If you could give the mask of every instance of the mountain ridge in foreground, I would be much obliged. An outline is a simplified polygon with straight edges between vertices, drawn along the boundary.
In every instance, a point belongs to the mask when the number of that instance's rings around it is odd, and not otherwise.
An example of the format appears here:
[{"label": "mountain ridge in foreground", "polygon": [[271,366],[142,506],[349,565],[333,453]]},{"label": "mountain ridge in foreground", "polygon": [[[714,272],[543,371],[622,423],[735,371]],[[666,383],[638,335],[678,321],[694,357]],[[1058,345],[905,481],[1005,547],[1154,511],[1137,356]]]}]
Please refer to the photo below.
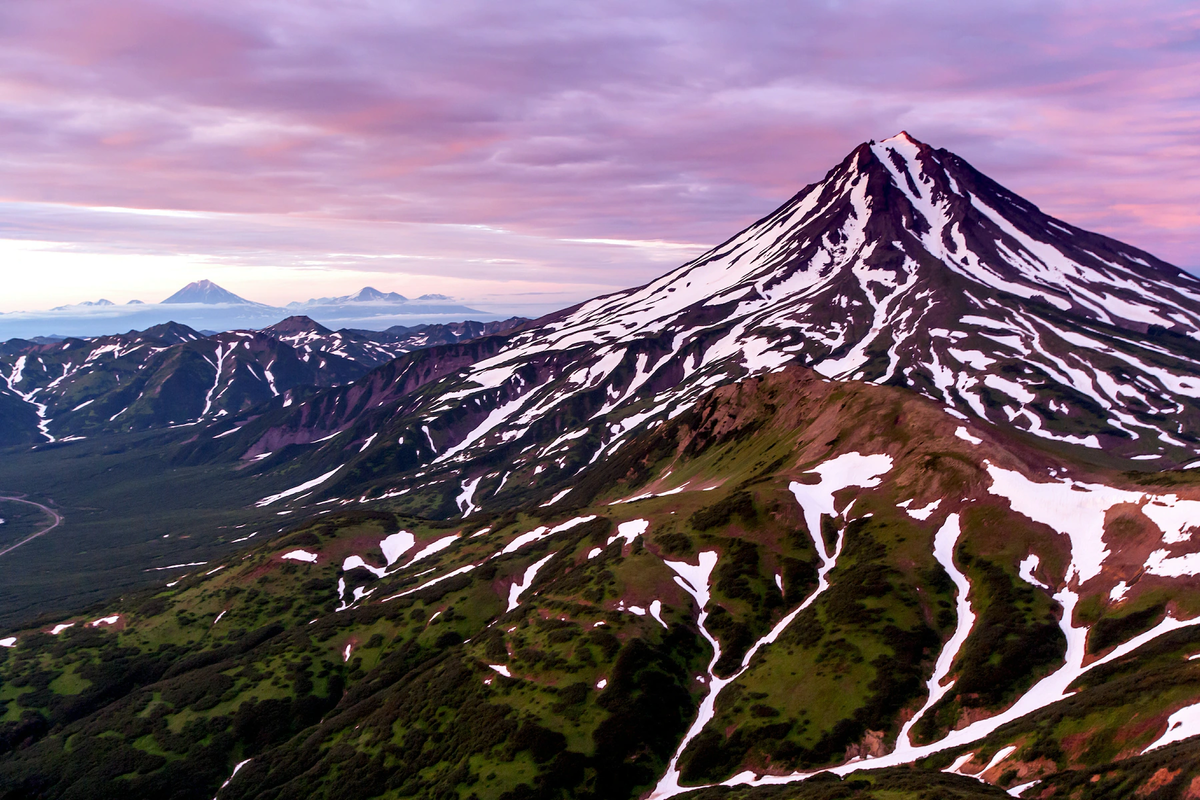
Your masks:
[{"label": "mountain ridge in foreground", "polygon": [[[1180,468],[1198,457],[1200,282],[1141,251],[1053,220],[951,154],[904,136],[861,145],[821,180],[719,247],[656,280],[508,330],[404,353],[347,384],[202,415],[193,429],[157,433],[170,475],[145,477],[148,493],[174,476],[199,476],[245,505],[218,532],[180,523],[192,542],[154,545],[156,584],[82,611],[14,629],[0,637],[0,797],[343,798],[667,798],[1190,797],[1200,784],[1200,475]],[[70,450],[121,445],[117,433],[33,455],[106,477]],[[291,349],[338,334],[295,318],[273,333]],[[212,397],[233,390],[216,367]],[[223,496],[209,488],[196,508]]]},{"label": "mountain ridge in foreground", "polygon": [[[935,785],[969,798],[995,796],[973,778],[951,781],[944,768],[1012,788],[1037,780],[1049,787],[1143,786],[1162,768],[1181,780],[1198,773],[1194,741],[1175,743],[1167,723],[1199,701],[1200,597],[1190,570],[1188,523],[1200,495],[1191,473],[1133,475],[1082,468],[1007,430],[959,422],[934,404],[901,389],[829,381],[797,367],[782,372],[716,389],[692,410],[634,440],[565,495],[504,512],[474,510],[456,521],[421,520],[377,505],[316,516],[241,554],[180,570],[167,584],[33,630],[17,631],[0,667],[19,716],[3,728],[12,749],[0,762],[0,785],[43,785],[47,797],[86,785],[183,798],[171,776],[185,772],[209,794],[243,763],[219,797],[427,796],[463,784],[480,797],[665,797],[728,780],[771,797],[769,783],[785,780],[799,798],[844,772],[839,790],[911,786],[910,798]],[[827,768],[834,773],[811,785],[802,777]],[[124,778],[104,777],[108,763],[120,763]]]}]

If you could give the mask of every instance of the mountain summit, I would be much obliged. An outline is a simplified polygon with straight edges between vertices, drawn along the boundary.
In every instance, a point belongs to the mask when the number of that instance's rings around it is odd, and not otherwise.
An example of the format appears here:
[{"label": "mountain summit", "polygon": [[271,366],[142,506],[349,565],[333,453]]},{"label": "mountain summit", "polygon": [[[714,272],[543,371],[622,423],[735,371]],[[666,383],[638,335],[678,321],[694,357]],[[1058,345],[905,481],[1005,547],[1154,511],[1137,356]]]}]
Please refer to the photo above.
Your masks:
[{"label": "mountain summit", "polygon": [[389,304],[401,304],[407,302],[408,298],[395,292],[383,292],[367,285],[355,293],[343,296],[331,297],[312,298],[305,302],[294,302],[288,305],[289,309],[296,308],[366,303]]},{"label": "mountain summit", "polygon": [[229,304],[256,305],[251,301],[247,300],[206,279],[191,283],[161,302],[164,304]]},{"label": "mountain summit", "polygon": [[364,287],[360,291],[353,295],[343,298],[337,298],[346,302],[404,302],[407,298],[395,292],[390,292],[384,293],[372,287]]},{"label": "mountain summit", "polygon": [[[352,410],[404,403],[409,419],[391,415],[374,446],[407,451],[395,457],[452,470],[475,457],[511,458],[514,472],[551,469],[538,483],[562,479],[613,453],[635,435],[683,413],[714,387],[798,363],[830,378],[904,387],[936,400],[962,419],[977,418],[1048,440],[1152,461],[1159,466],[1188,464],[1200,457],[1200,378],[1200,281],[1142,250],[1054,219],[946,150],[933,148],[906,134],[860,145],[822,179],[720,246],[644,286],[595,299],[528,325],[481,361],[478,352],[442,353],[443,362],[460,364],[432,391],[404,399],[412,378],[375,375],[367,386],[339,389],[313,400],[321,410],[298,408],[248,452],[272,451],[277,440],[310,441],[357,424],[369,435],[383,424]],[[479,492],[518,491],[496,471],[480,476]],[[563,438],[555,447],[538,447],[548,430]],[[365,390],[371,401],[349,402]]]}]

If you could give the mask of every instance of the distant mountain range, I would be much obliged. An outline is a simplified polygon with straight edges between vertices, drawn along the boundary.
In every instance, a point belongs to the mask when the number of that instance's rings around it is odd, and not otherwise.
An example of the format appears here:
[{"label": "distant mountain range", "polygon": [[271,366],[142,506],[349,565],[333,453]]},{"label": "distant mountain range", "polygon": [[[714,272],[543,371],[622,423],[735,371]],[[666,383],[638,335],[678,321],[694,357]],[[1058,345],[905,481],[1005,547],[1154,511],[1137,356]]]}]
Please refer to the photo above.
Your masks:
[{"label": "distant mountain range", "polygon": [[[338,297],[330,297],[314,298],[302,303],[297,302],[288,304],[287,308],[304,308],[317,306],[340,305],[350,303],[407,303],[409,298],[394,292],[385,293],[371,287],[365,287],[355,294]],[[450,298],[439,295],[427,295],[419,299],[451,300]]]},{"label": "distant mountain range", "polygon": [[468,317],[488,321],[501,317],[459,303],[442,294],[428,294],[412,299],[397,293],[366,287],[353,294],[337,297],[314,298],[277,307],[248,300],[208,280],[200,280],[189,284],[159,303],[146,303],[136,299],[122,306],[105,299],[55,307],[46,311],[0,313],[0,339],[21,338],[112,335],[122,331],[140,330],[169,322],[177,322],[198,330],[258,329],[292,315],[305,315],[334,328],[352,327],[378,330],[393,326],[452,322]]},{"label": "distant mountain range", "polygon": [[[349,383],[378,366],[413,350],[506,332],[528,321],[521,318],[486,323],[471,321],[410,327],[395,326],[385,331],[332,330],[305,316],[292,316],[261,330],[238,330],[206,335],[175,321],[129,333],[84,339],[73,337],[35,341],[15,339],[0,343],[0,445],[59,441],[98,434],[204,423],[278,399],[285,407],[317,390]],[[225,303],[223,290],[201,286],[198,292]]]}]

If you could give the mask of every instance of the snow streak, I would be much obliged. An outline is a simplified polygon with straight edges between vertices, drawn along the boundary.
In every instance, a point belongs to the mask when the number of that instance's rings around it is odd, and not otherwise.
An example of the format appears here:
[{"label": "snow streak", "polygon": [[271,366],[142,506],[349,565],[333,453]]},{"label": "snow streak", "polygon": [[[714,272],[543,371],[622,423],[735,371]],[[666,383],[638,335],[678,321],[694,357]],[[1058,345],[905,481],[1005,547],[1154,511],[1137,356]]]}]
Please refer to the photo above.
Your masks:
[{"label": "snow streak", "polygon": [[892,461],[887,455],[863,456],[857,453],[848,453],[820,465],[811,471],[821,477],[820,483],[811,485],[792,482],[789,487],[802,507],[812,540],[821,560],[818,570],[818,587],[802,603],[783,618],[748,650],[738,670],[728,678],[719,678],[713,671],[721,655],[719,643],[705,626],[708,615],[706,607],[709,598],[708,579],[718,559],[715,552],[700,553],[700,566],[694,567],[682,562],[664,562],[679,575],[675,581],[694,597],[700,610],[698,621],[701,633],[714,650],[707,672],[708,691],[702,701],[696,717],[671,759],[666,772],[650,795],[648,800],[663,800],[693,789],[680,785],[679,759],[690,743],[713,718],[717,699],[721,692],[746,672],[759,650],[775,641],[800,613],[812,605],[829,587],[828,574],[835,567],[844,542],[844,527],[839,531],[832,553],[828,549],[821,533],[822,515],[840,516],[834,509],[833,493],[850,486],[872,487],[879,484],[879,476],[891,469]]}]

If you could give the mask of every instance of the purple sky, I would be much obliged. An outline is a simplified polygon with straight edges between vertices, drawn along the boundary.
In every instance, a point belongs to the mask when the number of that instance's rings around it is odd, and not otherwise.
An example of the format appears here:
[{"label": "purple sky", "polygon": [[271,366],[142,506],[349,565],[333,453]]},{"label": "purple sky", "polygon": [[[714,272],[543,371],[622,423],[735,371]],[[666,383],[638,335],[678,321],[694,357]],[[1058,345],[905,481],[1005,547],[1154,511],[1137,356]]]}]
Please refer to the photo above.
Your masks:
[{"label": "purple sky", "polygon": [[1130,242],[1184,267],[1200,267],[1200,14],[1191,3],[1057,2],[982,4],[956,2],[639,2],[549,3],[342,1],[11,0],[0,5],[0,253],[5,280],[0,312],[97,299],[158,301],[187,281],[208,277],[251,299],[274,303],[355,290],[365,283],[411,295],[439,291],[490,309],[536,312],[644,281],[732,234],[823,174],[859,142],[908,130],[919,139],[950,149],[1055,216]]}]

